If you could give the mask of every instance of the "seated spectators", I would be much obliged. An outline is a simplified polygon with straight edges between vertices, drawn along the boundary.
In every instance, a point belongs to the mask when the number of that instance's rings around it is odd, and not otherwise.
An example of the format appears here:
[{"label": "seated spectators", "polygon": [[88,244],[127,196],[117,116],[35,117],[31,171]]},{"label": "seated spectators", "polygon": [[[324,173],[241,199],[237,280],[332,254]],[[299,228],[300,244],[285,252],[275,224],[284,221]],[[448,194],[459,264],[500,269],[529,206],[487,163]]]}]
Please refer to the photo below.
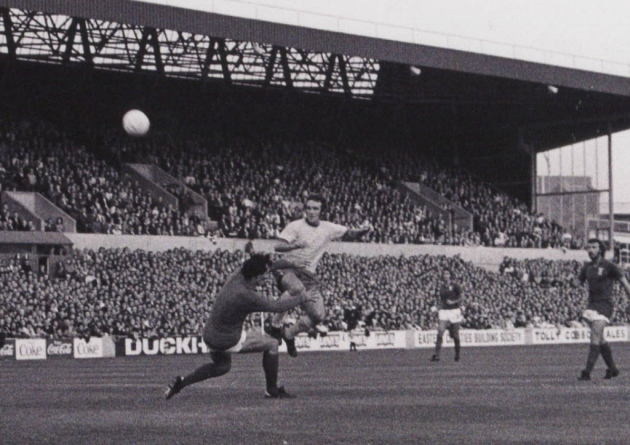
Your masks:
[{"label": "seated spectators", "polygon": [[[110,129],[91,129],[90,138],[105,148],[103,152],[91,151],[68,131],[64,132],[45,122],[16,122],[0,120],[0,154],[2,186],[7,189],[41,192],[76,220],[79,232],[200,236],[201,219],[197,212],[199,204],[193,196],[192,189],[208,201],[208,217],[217,222],[224,236],[243,238],[274,238],[294,216],[293,206],[314,190],[327,197],[328,205],[323,218],[352,227],[369,221],[375,229],[362,242],[493,246],[504,247],[576,247],[582,241],[540,214],[531,213],[526,206],[459,169],[442,166],[414,151],[412,155],[394,147],[387,148],[394,155],[382,158],[383,147],[368,144],[360,149],[335,146],[322,140],[308,140],[282,135],[260,133],[253,137],[223,137],[218,133],[206,134],[184,130],[152,133],[150,137],[132,139]],[[398,186],[400,181],[419,181],[474,215],[472,232],[451,223],[444,213],[434,212],[414,202]],[[179,209],[172,208],[120,173],[120,164],[126,161],[153,162],[182,182],[160,184],[178,199]]]},{"label": "seated spectators", "polygon": [[[12,176],[12,181],[6,181],[5,187],[17,190],[39,192],[77,220],[80,231],[85,232],[165,235],[198,235],[196,228],[199,218],[172,208],[142,189],[138,183],[124,177],[115,169],[53,126],[39,121],[35,123],[25,122],[18,123],[0,120],[0,139],[4,144],[2,155],[8,162],[7,174]],[[0,227],[6,226],[6,230],[32,230],[33,223],[20,219],[17,214],[4,218],[0,214]],[[49,223],[44,226],[46,231],[65,231],[63,219],[57,218],[54,226]]]},{"label": "seated spectators", "polygon": [[530,211],[525,204],[499,191],[468,173],[458,168],[441,166],[436,161],[417,154],[402,153],[395,161],[384,160],[384,169],[400,180],[406,181],[419,182],[438,192],[447,199],[472,213],[474,218],[474,231],[481,234],[481,243],[486,246],[511,247],[527,247],[544,248],[551,247],[580,248],[583,242],[579,236],[572,235],[556,223],[547,219],[544,215]]},{"label": "seated spectators", "polygon": [[36,230],[35,223],[31,220],[26,219],[21,216],[16,212],[11,212],[6,204],[3,204],[0,208],[0,231],[31,231]]},{"label": "seated spectators", "polygon": [[110,139],[109,144],[116,153],[140,153],[143,158],[151,160],[188,185],[207,200],[209,216],[218,222],[225,236],[244,238],[274,238],[288,222],[296,217],[294,210],[295,203],[301,203],[308,190],[316,190],[325,194],[329,200],[324,218],[347,226],[357,226],[369,220],[375,230],[362,242],[401,243],[467,244],[474,238],[458,227],[450,227],[446,220],[428,212],[426,208],[412,203],[407,195],[400,191],[394,182],[383,176],[375,162],[367,161],[353,152],[336,149],[311,142],[296,144],[259,138],[255,140],[233,139],[228,146],[210,151],[196,139],[164,134],[157,138],[130,142],[126,139]]}]

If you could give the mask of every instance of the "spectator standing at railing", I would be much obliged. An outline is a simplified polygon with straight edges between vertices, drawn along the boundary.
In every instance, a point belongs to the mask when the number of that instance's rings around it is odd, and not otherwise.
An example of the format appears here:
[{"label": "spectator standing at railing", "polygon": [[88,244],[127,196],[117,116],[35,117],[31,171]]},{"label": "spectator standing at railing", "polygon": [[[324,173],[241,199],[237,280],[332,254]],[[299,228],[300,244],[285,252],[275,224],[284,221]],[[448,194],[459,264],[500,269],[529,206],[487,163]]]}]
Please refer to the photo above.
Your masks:
[{"label": "spectator standing at railing", "polygon": [[586,367],[581,373],[579,380],[590,380],[592,371],[600,353],[606,364],[607,368],[605,378],[609,379],[619,376],[619,371],[614,362],[611,349],[604,336],[604,329],[611,319],[614,311],[614,304],[612,296],[614,281],[618,281],[624,289],[628,297],[630,297],[630,285],[623,272],[618,266],[604,258],[606,248],[602,241],[595,239],[589,239],[587,246],[588,255],[591,261],[584,264],[578,276],[579,281],[583,284],[588,281],[588,307],[581,316],[588,321],[590,328],[590,344]]}]

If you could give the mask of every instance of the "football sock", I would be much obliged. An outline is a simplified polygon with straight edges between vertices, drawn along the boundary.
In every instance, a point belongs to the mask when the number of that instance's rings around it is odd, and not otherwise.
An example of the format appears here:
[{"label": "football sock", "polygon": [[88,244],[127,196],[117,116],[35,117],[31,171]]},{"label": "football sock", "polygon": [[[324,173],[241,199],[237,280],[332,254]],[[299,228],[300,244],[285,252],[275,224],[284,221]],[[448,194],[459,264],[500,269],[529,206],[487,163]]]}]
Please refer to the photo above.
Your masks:
[{"label": "football sock", "polygon": [[603,359],[606,364],[608,369],[614,370],[617,369],[612,356],[612,351],[610,347],[609,343],[605,342],[600,344],[600,351]]},{"label": "football sock", "polygon": [[266,385],[267,389],[277,388],[277,383],[279,363],[279,355],[276,353],[274,354],[269,351],[265,351],[263,354],[263,360],[262,364],[265,375]]},{"label": "football sock", "polygon": [[599,356],[600,352],[600,346],[591,344],[589,348],[589,353],[587,359],[586,369],[585,370],[589,373],[592,371]]},{"label": "football sock", "polygon": [[461,348],[461,343],[459,333],[459,324],[455,323],[457,324],[451,324],[449,331],[454,343],[455,353],[455,357],[459,359]]},{"label": "football sock", "polygon": [[296,335],[303,332],[307,332],[312,329],[314,325],[310,318],[306,316],[301,316],[295,324],[286,330],[287,337],[290,339],[295,338]]},{"label": "football sock", "polygon": [[438,356],[440,355],[441,348],[443,341],[443,334],[438,334],[436,342],[435,351],[435,355]]},{"label": "football sock", "polygon": [[453,339],[454,341],[455,352],[455,356],[458,357],[460,356],[461,347],[461,343],[458,332]]}]

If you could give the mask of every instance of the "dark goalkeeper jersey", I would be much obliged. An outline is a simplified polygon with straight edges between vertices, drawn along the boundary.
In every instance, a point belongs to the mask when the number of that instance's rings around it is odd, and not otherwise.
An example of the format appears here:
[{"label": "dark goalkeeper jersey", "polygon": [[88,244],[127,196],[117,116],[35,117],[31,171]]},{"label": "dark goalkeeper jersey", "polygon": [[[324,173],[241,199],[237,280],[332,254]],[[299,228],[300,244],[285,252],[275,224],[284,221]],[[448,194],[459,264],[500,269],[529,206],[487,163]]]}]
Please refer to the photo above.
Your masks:
[{"label": "dark goalkeeper jersey", "polygon": [[597,263],[589,262],[585,263],[581,270],[578,278],[583,283],[588,282],[588,309],[594,310],[610,319],[612,317],[614,308],[612,294],[614,281],[619,279],[623,276],[623,272],[613,263],[605,259],[600,259]]},{"label": "dark goalkeeper jersey", "polygon": [[284,312],[296,306],[301,301],[299,297],[292,297],[280,300],[274,300],[257,293],[254,286],[245,279],[239,267],[229,278],[217,295],[210,317],[205,326],[203,339],[210,348],[216,350],[223,350],[228,349],[237,344],[241,336],[245,320],[249,314],[257,312]]}]

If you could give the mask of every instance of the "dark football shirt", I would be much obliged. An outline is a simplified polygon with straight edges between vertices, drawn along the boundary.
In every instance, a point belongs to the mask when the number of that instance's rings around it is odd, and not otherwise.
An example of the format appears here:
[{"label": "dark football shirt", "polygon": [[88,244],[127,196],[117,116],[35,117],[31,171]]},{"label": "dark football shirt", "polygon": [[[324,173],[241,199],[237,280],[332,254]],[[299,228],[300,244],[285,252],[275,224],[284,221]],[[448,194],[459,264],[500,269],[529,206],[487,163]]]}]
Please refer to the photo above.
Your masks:
[{"label": "dark football shirt", "polygon": [[299,297],[292,297],[280,300],[274,300],[257,293],[254,285],[248,282],[242,274],[239,267],[229,278],[217,295],[211,314],[205,326],[203,339],[210,348],[216,350],[223,350],[231,348],[239,342],[242,333],[244,322],[249,314],[256,312],[284,312],[298,305],[301,301]]},{"label": "dark football shirt", "polygon": [[[442,285],[440,291],[440,309],[450,310],[451,309],[455,309],[460,307],[461,288],[458,284]],[[453,304],[448,304],[448,300],[457,302]]]},{"label": "dark football shirt", "polygon": [[622,271],[613,263],[605,259],[601,259],[596,263],[588,262],[583,265],[578,278],[583,283],[588,281],[588,304],[587,309],[594,310],[610,319],[612,316],[614,308],[612,296],[613,285],[615,280],[619,280],[623,275]]}]

